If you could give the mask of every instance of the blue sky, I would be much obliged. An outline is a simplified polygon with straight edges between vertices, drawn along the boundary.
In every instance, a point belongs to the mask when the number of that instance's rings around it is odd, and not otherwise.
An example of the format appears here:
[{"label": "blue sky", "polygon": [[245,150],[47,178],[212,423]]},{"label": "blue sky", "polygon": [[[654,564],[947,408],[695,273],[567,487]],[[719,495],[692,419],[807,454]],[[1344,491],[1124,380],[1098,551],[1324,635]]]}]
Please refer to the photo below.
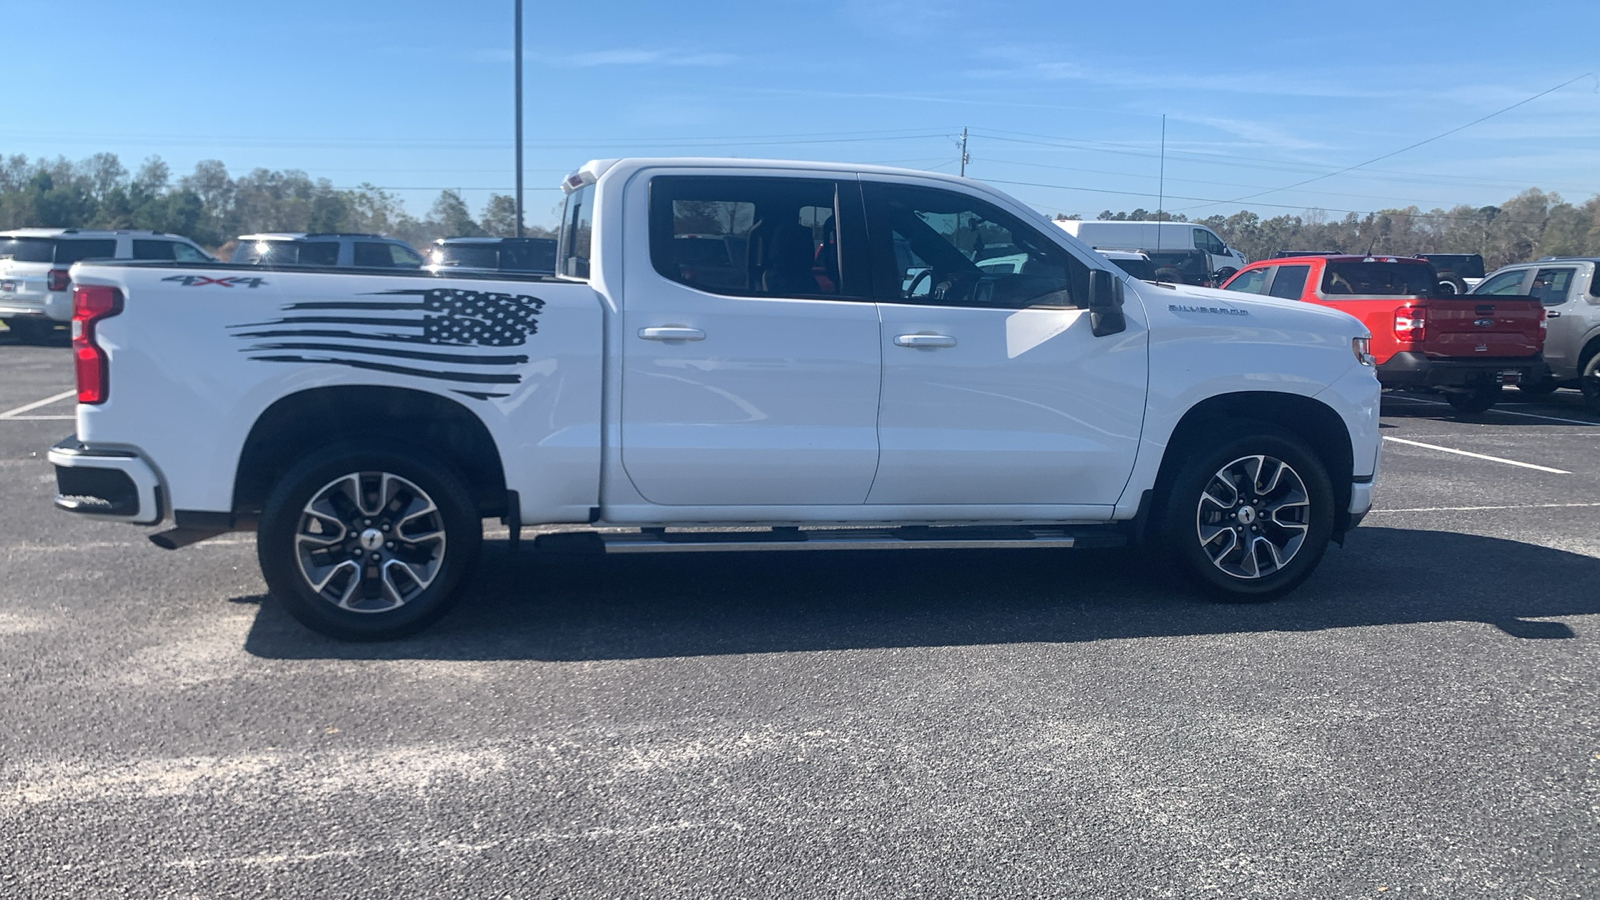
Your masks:
[{"label": "blue sky", "polygon": [[[556,4],[525,0],[526,204],[531,225],[552,221],[559,178],[590,158],[632,155],[724,155],[854,161],[955,172],[959,131],[970,128],[968,176],[989,181],[1049,214],[1156,206],[1162,114],[1166,115],[1166,208],[1200,216],[1249,208],[1263,214],[1497,203],[1532,185],[1580,202],[1600,190],[1600,79],[1590,76],[1480,124],[1360,170],[1277,191],[1437,135],[1600,68],[1600,3],[1193,3],[964,2],[887,0]],[[219,158],[237,175],[256,167],[301,169],[345,187],[367,182],[394,189],[421,215],[440,188],[460,188],[473,208],[512,186],[511,0],[267,2],[10,0],[2,4],[12,52],[23,35],[39,74],[11,71],[0,153],[78,157],[110,150],[131,167],[157,153],[182,175],[200,159]]]}]

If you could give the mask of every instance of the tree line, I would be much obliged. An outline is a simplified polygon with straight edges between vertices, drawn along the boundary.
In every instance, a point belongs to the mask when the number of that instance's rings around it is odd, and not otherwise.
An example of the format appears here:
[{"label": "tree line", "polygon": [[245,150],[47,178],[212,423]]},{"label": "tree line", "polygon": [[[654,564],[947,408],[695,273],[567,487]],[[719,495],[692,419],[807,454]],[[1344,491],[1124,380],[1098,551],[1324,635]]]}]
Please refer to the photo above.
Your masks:
[{"label": "tree line", "polygon": [[[1578,206],[1564,200],[1560,195],[1530,188],[1497,206],[1438,208],[1425,212],[1415,206],[1333,218],[1320,210],[1263,219],[1256,213],[1246,211],[1191,220],[1207,226],[1251,260],[1270,258],[1281,252],[1297,250],[1411,256],[1423,253],[1481,253],[1488,269],[1547,256],[1600,256],[1600,193]],[[1148,220],[1191,221],[1182,215],[1139,208],[1128,212],[1101,211],[1099,220]]]},{"label": "tree line", "polygon": [[[442,190],[423,218],[412,217],[396,194],[366,182],[354,189],[338,189],[327,178],[313,179],[302,170],[258,168],[234,178],[220,160],[199,161],[192,173],[176,178],[159,155],[148,158],[132,172],[112,153],[100,153],[75,162],[62,157],[29,159],[26,155],[0,156],[0,229],[23,227],[63,227],[153,230],[182,235],[215,250],[243,234],[267,231],[312,232],[371,232],[392,235],[419,247],[446,236],[511,236],[515,234],[515,200],[509,195],[493,194],[475,218],[458,191]],[[547,229],[525,228],[530,236],[549,236]]]}]

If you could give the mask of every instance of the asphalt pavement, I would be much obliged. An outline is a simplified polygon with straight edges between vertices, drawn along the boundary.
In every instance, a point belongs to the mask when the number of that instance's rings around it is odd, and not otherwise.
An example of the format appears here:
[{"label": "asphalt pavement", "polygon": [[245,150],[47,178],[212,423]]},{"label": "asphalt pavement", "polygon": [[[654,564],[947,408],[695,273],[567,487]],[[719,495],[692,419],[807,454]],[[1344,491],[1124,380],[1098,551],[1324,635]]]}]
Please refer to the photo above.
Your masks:
[{"label": "asphalt pavement", "polygon": [[71,431],[71,355],[64,346],[22,346],[0,340],[0,872],[0,897],[1286,897],[1595,898],[1600,886],[1600,423],[1571,391],[1462,420],[1434,397],[1388,398],[1377,510],[1292,597],[1266,605],[1208,604],[1168,580],[1158,564],[1124,551],[947,551],[543,558],[492,536],[466,601],[430,632],[398,643],[352,646],[306,632],[265,596],[250,534],[236,534],[169,553],[146,542],[143,528],[81,520],[52,509],[47,446]]}]

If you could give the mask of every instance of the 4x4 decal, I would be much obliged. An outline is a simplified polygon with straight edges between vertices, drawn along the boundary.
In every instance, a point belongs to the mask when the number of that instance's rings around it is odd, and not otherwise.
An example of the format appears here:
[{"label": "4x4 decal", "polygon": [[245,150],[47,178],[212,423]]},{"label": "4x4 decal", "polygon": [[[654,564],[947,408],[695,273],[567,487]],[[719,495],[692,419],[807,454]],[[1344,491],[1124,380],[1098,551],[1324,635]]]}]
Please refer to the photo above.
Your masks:
[{"label": "4x4 decal", "polygon": [[[232,326],[235,337],[252,342],[242,349],[252,360],[291,363],[321,363],[464,384],[513,385],[521,382],[519,367],[530,360],[525,354],[469,352],[473,348],[521,346],[537,329],[537,317],[546,302],[533,296],[456,289],[392,290],[349,300],[295,302],[282,307],[289,315],[273,320]],[[458,393],[478,399],[509,396],[484,390],[454,389]],[[421,363],[443,364],[424,367]]]},{"label": "4x4 decal", "polygon": [[161,279],[167,282],[177,282],[187,287],[213,285],[229,288],[240,285],[253,289],[268,283],[261,277],[232,276],[217,278],[194,275],[177,275]]}]

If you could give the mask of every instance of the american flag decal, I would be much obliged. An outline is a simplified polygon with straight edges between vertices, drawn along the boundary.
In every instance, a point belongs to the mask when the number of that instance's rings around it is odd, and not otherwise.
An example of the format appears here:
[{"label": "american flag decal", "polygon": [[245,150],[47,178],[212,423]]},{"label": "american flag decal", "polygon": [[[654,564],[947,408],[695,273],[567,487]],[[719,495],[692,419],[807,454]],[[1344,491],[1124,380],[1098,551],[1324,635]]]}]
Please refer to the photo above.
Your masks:
[{"label": "american flag decal", "polygon": [[[322,363],[471,385],[514,385],[522,380],[518,368],[530,359],[524,354],[470,352],[475,348],[518,347],[537,330],[537,318],[545,301],[531,296],[446,288],[399,290],[364,295],[373,299],[298,302],[285,305],[283,318],[233,326],[235,338],[250,342],[240,349],[253,360],[290,363]],[[481,399],[508,395],[498,392],[457,388],[455,392]]]}]

